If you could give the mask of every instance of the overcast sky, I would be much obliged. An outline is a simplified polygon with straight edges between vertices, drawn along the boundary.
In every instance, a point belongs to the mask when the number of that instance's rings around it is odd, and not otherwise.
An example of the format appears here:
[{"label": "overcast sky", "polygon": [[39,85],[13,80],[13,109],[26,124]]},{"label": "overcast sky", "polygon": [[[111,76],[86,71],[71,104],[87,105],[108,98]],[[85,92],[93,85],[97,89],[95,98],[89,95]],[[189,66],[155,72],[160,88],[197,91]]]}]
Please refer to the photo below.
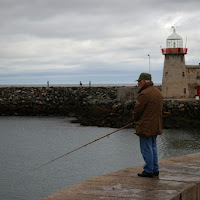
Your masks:
[{"label": "overcast sky", "polygon": [[65,84],[82,82],[87,85],[90,80],[93,83],[134,83],[141,72],[149,72],[149,57],[150,59],[150,67],[154,82],[162,82],[162,76],[164,57],[161,53],[161,48],[166,48],[166,39],[172,32],[171,25],[177,25],[176,32],[181,35],[188,50],[186,57],[186,64],[196,65],[200,63],[200,0],[128,0],[0,0],[0,84],[25,83],[46,83],[48,80],[51,83],[61,83]]}]

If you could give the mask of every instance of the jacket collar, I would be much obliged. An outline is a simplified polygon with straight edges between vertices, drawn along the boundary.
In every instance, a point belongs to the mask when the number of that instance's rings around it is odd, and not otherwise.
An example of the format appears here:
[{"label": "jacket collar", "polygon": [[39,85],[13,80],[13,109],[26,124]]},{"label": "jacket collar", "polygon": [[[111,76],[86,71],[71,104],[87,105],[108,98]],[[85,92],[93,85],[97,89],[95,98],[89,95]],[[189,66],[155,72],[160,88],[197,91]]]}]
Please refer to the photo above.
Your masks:
[{"label": "jacket collar", "polygon": [[145,89],[149,87],[154,85],[152,81],[151,81],[147,83],[137,92],[140,93]]}]

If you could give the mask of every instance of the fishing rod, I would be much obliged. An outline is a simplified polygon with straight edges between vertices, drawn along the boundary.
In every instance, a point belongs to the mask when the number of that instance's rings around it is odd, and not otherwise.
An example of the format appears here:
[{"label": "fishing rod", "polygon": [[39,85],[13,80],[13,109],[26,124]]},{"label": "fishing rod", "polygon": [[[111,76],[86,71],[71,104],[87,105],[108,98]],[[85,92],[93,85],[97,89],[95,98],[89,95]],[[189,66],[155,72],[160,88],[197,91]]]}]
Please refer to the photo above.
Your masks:
[{"label": "fishing rod", "polygon": [[72,153],[91,144],[95,142],[97,142],[97,141],[109,136],[114,133],[124,129],[132,125],[133,123],[133,122],[129,124],[122,127],[121,128],[114,131],[105,135],[90,142],[71,151],[64,154],[44,164],[39,166],[40,167],[37,167],[31,170],[31,171],[35,171],[40,168],[49,164],[59,159]]}]

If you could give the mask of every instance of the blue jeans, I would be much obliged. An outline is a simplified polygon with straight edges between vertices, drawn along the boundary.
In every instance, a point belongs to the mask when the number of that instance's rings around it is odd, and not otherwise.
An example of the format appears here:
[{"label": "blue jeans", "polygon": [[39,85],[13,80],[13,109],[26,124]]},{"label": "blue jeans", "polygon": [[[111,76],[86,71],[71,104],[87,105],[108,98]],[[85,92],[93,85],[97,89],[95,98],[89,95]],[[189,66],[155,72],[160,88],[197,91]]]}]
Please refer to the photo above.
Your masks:
[{"label": "blue jeans", "polygon": [[140,139],[140,149],[145,162],[144,168],[144,172],[145,171],[149,173],[152,173],[156,171],[159,171],[158,160],[157,148],[157,144],[156,140],[157,138],[157,134],[156,136],[148,137],[139,137]]}]

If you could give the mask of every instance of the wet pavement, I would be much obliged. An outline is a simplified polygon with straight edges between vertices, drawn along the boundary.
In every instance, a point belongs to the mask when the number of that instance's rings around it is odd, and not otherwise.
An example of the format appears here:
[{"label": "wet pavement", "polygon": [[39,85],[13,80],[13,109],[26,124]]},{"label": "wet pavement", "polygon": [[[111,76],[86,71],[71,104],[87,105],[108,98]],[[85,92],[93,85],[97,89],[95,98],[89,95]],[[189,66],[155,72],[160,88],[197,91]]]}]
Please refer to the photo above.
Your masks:
[{"label": "wet pavement", "polygon": [[160,173],[159,177],[149,178],[138,177],[136,173],[144,171],[142,166],[138,166],[131,168],[129,168],[115,172],[109,174],[98,176],[83,182],[69,187],[57,192],[48,197],[44,198],[44,200],[122,200],[190,200],[200,200],[200,153],[196,154],[193,154],[161,160],[159,162],[160,169]]}]

